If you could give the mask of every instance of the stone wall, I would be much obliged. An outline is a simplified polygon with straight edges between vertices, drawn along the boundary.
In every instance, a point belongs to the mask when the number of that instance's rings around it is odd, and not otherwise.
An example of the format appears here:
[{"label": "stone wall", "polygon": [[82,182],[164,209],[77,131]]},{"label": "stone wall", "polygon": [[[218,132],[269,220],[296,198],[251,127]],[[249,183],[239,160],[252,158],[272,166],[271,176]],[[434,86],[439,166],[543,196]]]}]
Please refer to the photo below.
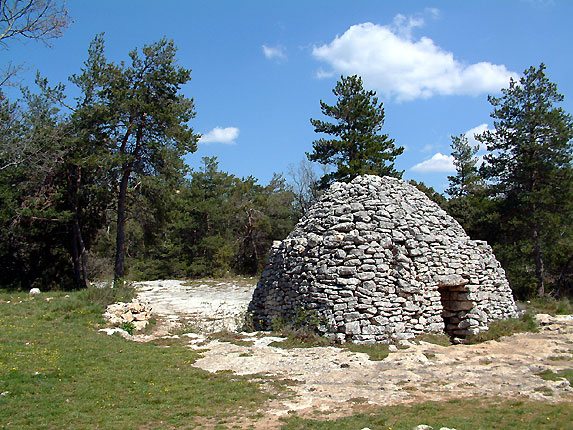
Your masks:
[{"label": "stone wall", "polygon": [[313,314],[323,322],[318,329],[325,335],[339,341],[366,342],[386,342],[412,337],[423,332],[438,333],[445,332],[459,339],[486,329],[490,320],[517,316],[515,304],[503,270],[487,242],[470,240],[461,225],[414,187],[394,177],[360,176],[350,183],[335,183],[298,223],[294,231],[284,240],[273,245],[268,263],[254,292],[249,308],[258,329],[269,329],[275,319],[290,321]]}]

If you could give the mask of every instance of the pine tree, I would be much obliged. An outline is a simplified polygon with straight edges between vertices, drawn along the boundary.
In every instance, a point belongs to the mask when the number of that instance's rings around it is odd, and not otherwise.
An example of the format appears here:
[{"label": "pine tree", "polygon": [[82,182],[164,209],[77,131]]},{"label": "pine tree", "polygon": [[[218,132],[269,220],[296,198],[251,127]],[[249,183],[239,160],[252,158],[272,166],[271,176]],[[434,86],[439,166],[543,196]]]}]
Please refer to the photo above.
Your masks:
[{"label": "pine tree", "polygon": [[382,102],[378,102],[375,91],[367,91],[363,88],[362,79],[356,75],[347,77],[342,76],[333,91],[334,95],[338,97],[337,105],[331,106],[320,100],[322,113],[334,119],[335,123],[312,119],[310,120],[317,133],[325,133],[334,137],[330,139],[321,138],[313,142],[313,153],[307,153],[308,160],[335,166],[335,171],[324,175],[321,179],[322,189],[335,181],[349,181],[361,174],[372,174],[382,176],[390,176],[401,177],[403,173],[396,170],[393,165],[396,157],[404,151],[403,147],[395,147],[393,139],[389,139],[388,134],[379,134],[384,124],[385,115]]},{"label": "pine tree", "polygon": [[506,225],[512,230],[513,242],[519,245],[509,252],[520,254],[523,261],[532,260],[537,291],[542,297],[545,293],[546,277],[546,255],[555,242],[568,230],[571,222],[571,192],[573,149],[572,145],[573,131],[573,121],[571,116],[555,105],[563,101],[563,96],[557,92],[557,87],[545,75],[545,65],[541,64],[539,68],[531,67],[525,71],[519,82],[512,79],[508,88],[502,90],[503,96],[499,98],[490,96],[489,101],[494,107],[493,114],[495,130],[486,132],[475,137],[487,145],[488,151],[482,171],[485,178],[490,180],[495,197],[502,199]]},{"label": "pine tree", "polygon": [[163,40],[142,48],[141,53],[135,50],[130,53],[131,65],[107,63],[103,55],[103,36],[95,37],[90,50],[90,58],[83,74],[74,78],[75,82],[84,86],[83,91],[92,95],[88,103],[94,130],[104,131],[104,136],[100,136],[106,143],[108,155],[116,166],[115,175],[117,179],[117,228],[114,276],[116,281],[124,277],[125,259],[125,229],[128,211],[128,191],[135,178],[139,182],[142,177],[174,174],[178,175],[183,166],[179,158],[186,153],[195,151],[198,137],[188,123],[195,115],[193,100],[180,93],[181,86],[190,81],[190,70],[178,66],[175,56],[176,49],[172,41]]},{"label": "pine tree", "polygon": [[468,138],[463,134],[456,136],[451,136],[452,141],[451,145],[452,151],[452,155],[454,159],[453,163],[456,169],[456,176],[447,176],[451,186],[446,190],[447,194],[454,198],[467,196],[478,187],[481,180],[477,166],[478,159],[476,155],[479,149],[479,146],[472,147],[469,143]]}]

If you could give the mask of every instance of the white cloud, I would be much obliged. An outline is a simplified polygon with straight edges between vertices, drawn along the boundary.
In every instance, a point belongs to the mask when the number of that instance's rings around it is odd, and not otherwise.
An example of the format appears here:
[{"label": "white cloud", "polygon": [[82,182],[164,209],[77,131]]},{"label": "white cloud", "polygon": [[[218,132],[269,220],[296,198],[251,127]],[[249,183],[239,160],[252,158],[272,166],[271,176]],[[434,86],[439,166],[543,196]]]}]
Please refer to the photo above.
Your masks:
[{"label": "white cloud", "polygon": [[316,77],[319,79],[328,78],[332,77],[335,75],[334,71],[326,71],[322,69],[319,69],[316,73]]},{"label": "white cloud", "polygon": [[359,74],[367,85],[385,96],[394,97],[400,101],[431,97],[435,95],[475,95],[491,92],[497,92],[508,85],[510,77],[517,79],[518,75],[508,70],[505,66],[484,62],[466,64],[454,58],[454,54],[436,45],[430,38],[424,37],[417,39],[412,36],[412,30],[423,25],[423,19],[397,15],[392,25],[383,26],[367,22],[351,26],[344,34],[336,36],[330,43],[314,47],[312,52],[314,57],[329,64],[334,73],[346,75]]},{"label": "white cloud", "polygon": [[480,152],[488,151],[485,145],[475,139],[475,134],[480,134],[487,130],[492,131],[492,130],[488,128],[488,124],[484,123],[477,126],[469,130],[464,133],[467,138],[470,145],[474,147],[477,145],[480,147],[479,153]]},{"label": "white cloud", "polygon": [[228,127],[224,128],[216,127],[210,131],[202,136],[199,141],[201,143],[216,143],[231,144],[235,144],[235,139],[237,139],[239,135],[239,128],[233,127]]},{"label": "white cloud", "polygon": [[286,59],[286,49],[282,46],[278,45],[273,47],[265,45],[262,45],[262,48],[264,56],[268,59],[273,59],[282,60]]},{"label": "white cloud", "polygon": [[434,151],[435,145],[433,144],[425,144],[421,150],[421,151],[427,153],[432,152],[433,149]]},{"label": "white cloud", "polygon": [[411,171],[427,173],[435,173],[442,172],[451,173],[456,171],[455,167],[453,164],[453,157],[450,155],[444,155],[440,153],[436,153],[429,159],[417,164],[410,169]]}]

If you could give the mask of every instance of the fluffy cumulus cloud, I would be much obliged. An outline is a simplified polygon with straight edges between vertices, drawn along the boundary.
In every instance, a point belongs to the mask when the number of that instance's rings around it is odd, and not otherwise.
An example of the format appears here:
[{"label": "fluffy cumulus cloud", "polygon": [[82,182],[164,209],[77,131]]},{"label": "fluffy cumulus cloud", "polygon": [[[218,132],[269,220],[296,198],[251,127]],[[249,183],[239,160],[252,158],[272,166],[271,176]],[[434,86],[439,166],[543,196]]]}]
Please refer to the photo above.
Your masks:
[{"label": "fluffy cumulus cloud", "polygon": [[[377,90],[380,94],[403,101],[430,97],[436,95],[475,95],[491,92],[496,92],[508,85],[510,77],[517,78],[517,74],[510,71],[504,66],[485,62],[466,64],[455,58],[454,54],[436,45],[432,39],[426,37],[416,38],[412,35],[413,29],[420,27],[425,23],[421,18],[409,18],[398,14],[392,25],[384,26],[371,23],[365,23],[354,25],[329,43],[313,47],[313,56],[329,65],[334,73],[347,75],[356,74],[360,75],[368,86]],[[318,76],[328,76],[323,70]]]},{"label": "fluffy cumulus cloud", "polygon": [[430,173],[435,173],[442,172],[451,173],[456,171],[453,162],[453,157],[450,155],[445,155],[438,152],[429,159],[417,164],[413,166],[410,170],[415,172]]},{"label": "fluffy cumulus cloud", "polygon": [[199,143],[213,143],[234,144],[239,135],[239,129],[235,127],[227,127],[223,128],[219,127],[215,127],[214,129],[205,134],[200,138]]},{"label": "fluffy cumulus cloud", "polygon": [[467,138],[470,145],[474,147],[477,145],[480,147],[480,152],[483,152],[487,150],[486,146],[480,142],[475,139],[475,134],[480,134],[487,130],[492,131],[492,130],[488,128],[488,124],[484,123],[477,126],[469,130],[464,133]]},{"label": "fluffy cumulus cloud", "polygon": [[282,60],[286,59],[286,49],[282,46],[278,45],[273,47],[272,46],[262,45],[262,48],[264,56],[268,59]]}]

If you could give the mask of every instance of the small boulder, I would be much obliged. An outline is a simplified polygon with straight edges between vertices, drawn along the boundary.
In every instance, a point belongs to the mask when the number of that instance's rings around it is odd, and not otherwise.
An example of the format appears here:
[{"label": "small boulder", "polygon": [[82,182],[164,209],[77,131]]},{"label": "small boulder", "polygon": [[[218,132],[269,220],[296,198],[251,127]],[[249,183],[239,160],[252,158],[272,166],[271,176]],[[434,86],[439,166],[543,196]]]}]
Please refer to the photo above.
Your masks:
[{"label": "small boulder", "polygon": [[30,288],[29,295],[37,295],[41,293],[40,289],[38,288],[32,288],[31,290]]}]

